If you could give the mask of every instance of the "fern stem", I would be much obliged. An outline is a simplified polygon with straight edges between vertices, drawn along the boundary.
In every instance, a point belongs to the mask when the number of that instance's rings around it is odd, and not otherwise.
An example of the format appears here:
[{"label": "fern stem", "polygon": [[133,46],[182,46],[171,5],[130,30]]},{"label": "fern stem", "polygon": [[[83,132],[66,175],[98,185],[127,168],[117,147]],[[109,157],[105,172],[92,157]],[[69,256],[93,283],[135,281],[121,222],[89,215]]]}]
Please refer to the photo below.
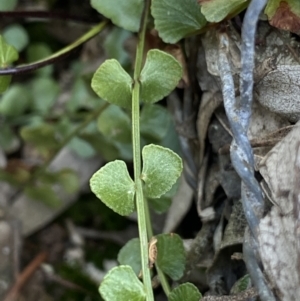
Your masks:
[{"label": "fern stem", "polygon": [[148,244],[145,200],[143,194],[141,176],[141,156],[140,133],[140,86],[139,77],[141,72],[142,66],[144,49],[147,20],[150,6],[150,1],[146,0],[143,14],[141,19],[141,23],[136,53],[133,88],[132,99],[132,137],[133,149],[134,171],[134,179],[136,187],[136,205],[137,209],[140,244],[142,268],[143,280],[145,288],[147,301],[154,301],[154,299],[152,287],[150,270],[148,265],[149,261],[148,248]]}]

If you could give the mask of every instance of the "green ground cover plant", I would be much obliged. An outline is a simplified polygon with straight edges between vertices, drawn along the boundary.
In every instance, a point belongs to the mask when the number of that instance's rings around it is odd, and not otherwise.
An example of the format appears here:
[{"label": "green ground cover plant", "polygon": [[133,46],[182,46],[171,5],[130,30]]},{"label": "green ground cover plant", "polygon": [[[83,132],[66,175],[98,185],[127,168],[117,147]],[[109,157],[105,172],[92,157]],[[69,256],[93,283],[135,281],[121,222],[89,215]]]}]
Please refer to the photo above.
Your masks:
[{"label": "green ground cover plant", "polygon": [[[174,130],[169,113],[158,102],[166,97],[177,87],[184,76],[185,67],[177,58],[166,51],[166,45],[177,43],[185,56],[187,56],[182,42],[184,38],[201,34],[218,23],[236,16],[248,7],[250,1],[242,0],[221,1],[171,0],[91,0],[91,5],[105,20],[95,26],[70,45],[52,54],[45,45],[31,45],[27,55],[29,63],[13,68],[12,64],[18,60],[19,54],[29,43],[23,28],[18,25],[11,26],[0,38],[0,90],[1,96],[0,111],[7,121],[0,130],[0,146],[9,151],[20,140],[11,129],[11,125],[20,125],[20,137],[26,142],[34,145],[45,161],[32,172],[21,168],[13,175],[6,171],[0,170],[0,178],[25,191],[30,198],[42,199],[50,206],[60,206],[60,201],[53,189],[53,185],[60,185],[70,194],[78,189],[78,179],[72,170],[66,169],[56,172],[48,171],[49,164],[61,149],[67,145],[84,157],[90,157],[99,152],[108,162],[92,175],[90,181],[91,191],[108,207],[121,216],[129,216],[136,211],[139,237],[130,240],[123,246],[118,255],[119,265],[108,272],[98,288],[102,298],[107,301],[143,300],[154,301],[153,279],[157,277],[169,301],[198,301],[203,297],[194,284],[187,282],[178,284],[186,269],[186,255],[182,239],[176,233],[160,234],[153,233],[149,205],[158,212],[165,211],[170,205],[170,200],[183,170],[183,160],[176,151],[166,147],[165,139],[170,129]],[[111,24],[115,25],[106,41],[106,48],[110,48],[113,57],[104,61],[87,81],[76,76],[71,99],[65,108],[66,114],[51,111],[60,89],[52,76],[51,63],[101,32]],[[118,50],[119,45],[112,45],[116,40],[123,41],[129,36],[137,37],[133,70],[124,52]],[[32,71],[36,72],[28,86],[20,83],[10,85],[14,73]],[[162,47],[149,47],[146,43],[147,32],[154,29],[158,34]],[[271,21],[279,5],[279,1],[269,0],[265,12]],[[297,14],[300,10],[295,1],[289,0],[288,4]],[[133,174],[128,169],[128,160],[133,162]],[[87,109],[83,114],[78,117],[78,110],[83,107]],[[17,99],[22,93],[24,101],[20,104]],[[73,65],[74,73],[80,66]],[[43,105],[38,100],[43,96]],[[8,6],[1,10],[13,8]]]}]

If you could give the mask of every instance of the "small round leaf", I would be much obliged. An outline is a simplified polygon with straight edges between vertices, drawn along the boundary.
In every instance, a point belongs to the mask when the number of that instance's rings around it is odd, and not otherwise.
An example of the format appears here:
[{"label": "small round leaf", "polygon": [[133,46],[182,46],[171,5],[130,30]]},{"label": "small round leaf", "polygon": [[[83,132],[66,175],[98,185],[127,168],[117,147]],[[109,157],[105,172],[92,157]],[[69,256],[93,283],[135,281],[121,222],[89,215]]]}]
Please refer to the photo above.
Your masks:
[{"label": "small round leaf", "polygon": [[0,11],[7,11],[12,10],[14,9],[18,2],[18,0],[12,0],[8,1],[0,1]]},{"label": "small round leaf", "polygon": [[190,283],[185,283],[178,286],[174,289],[172,291],[169,295],[168,298],[169,301],[199,301],[202,297],[202,296],[197,287],[194,285]]},{"label": "small round leaf", "polygon": [[6,76],[0,76],[0,93],[2,93],[6,91],[11,81],[12,76],[8,75]]},{"label": "small round leaf", "polygon": [[43,122],[44,123],[35,124],[22,127],[20,131],[20,136],[21,134],[22,139],[38,148],[41,148],[51,150],[57,149],[58,145],[57,135],[55,131],[55,127],[54,125],[49,123]]},{"label": "small round leaf", "polygon": [[[170,234],[161,234],[156,236],[157,240],[157,257],[156,262],[162,271],[168,275],[174,280],[179,280],[183,275],[185,268],[186,259],[185,252],[182,240],[177,234],[172,233]],[[181,299],[184,300],[186,299]]]},{"label": "small round leaf", "polygon": [[169,94],[175,88],[182,76],[182,68],[178,61],[172,56],[162,51],[154,49],[156,50],[150,50],[147,54],[146,61],[140,76],[141,86],[141,100],[147,103],[153,103],[158,101]]},{"label": "small round leaf", "polygon": [[95,156],[95,152],[96,153],[93,147],[86,141],[85,140],[75,136],[71,140],[68,144],[67,147],[71,150],[75,152],[78,156],[84,159],[87,159],[92,157]]},{"label": "small round leaf", "polygon": [[151,207],[156,213],[161,214],[167,211],[170,207],[172,203],[172,199],[169,197],[167,197],[164,195],[159,198],[149,198],[148,200],[149,204]]},{"label": "small round leaf", "polygon": [[131,266],[137,276],[140,272],[142,267],[141,266],[140,244],[140,242],[139,238],[134,238],[130,240],[120,249],[118,256],[118,262],[122,265],[127,265]]},{"label": "small round leaf", "polygon": [[79,190],[80,186],[79,181],[79,177],[77,173],[73,170],[64,168],[58,172],[56,179],[59,184],[63,187],[66,192],[71,194],[76,192]]},{"label": "small round leaf", "polygon": [[127,39],[133,35],[128,31],[118,27],[114,27],[106,38],[103,45],[106,55],[109,59],[115,59],[120,62],[121,65],[129,64],[130,60],[128,52],[124,48],[124,44]]},{"label": "small round leaf", "polygon": [[28,109],[30,102],[30,95],[27,89],[24,85],[16,84],[11,86],[3,96],[1,100],[0,101],[0,114],[2,114],[6,116],[19,116],[23,114]]},{"label": "small round leaf", "polygon": [[206,20],[210,22],[217,23],[225,19],[227,15],[243,10],[248,4],[248,0],[228,0],[224,2],[223,0],[215,0],[211,1],[199,0],[198,2],[200,3],[201,7],[201,11],[204,16],[205,16]]},{"label": "small round leaf", "polygon": [[[33,62],[44,59],[52,54],[52,50],[49,44],[38,42],[36,43],[30,43],[27,48],[26,51],[27,58],[28,62]],[[35,73],[41,76],[44,76],[51,75],[54,69],[54,65],[49,65],[47,66],[46,66],[36,70]]]},{"label": "small round leaf", "polygon": [[130,108],[131,106],[132,83],[132,79],[129,75],[115,59],[111,59],[105,61],[97,70],[93,76],[91,85],[93,89],[97,94],[101,98],[111,103],[118,105],[118,106]]},{"label": "small round leaf", "polygon": [[100,132],[106,137],[118,142],[125,143],[131,143],[131,121],[129,116],[119,107],[115,105],[111,105],[104,110],[104,111],[99,117],[97,121],[97,125]]},{"label": "small round leaf", "polygon": [[107,161],[111,161],[115,160],[119,158],[123,158],[119,149],[114,143],[115,142],[110,139],[109,139],[100,133],[82,133],[81,135],[80,133],[80,138],[87,142],[90,146],[92,146],[94,150],[101,154],[102,157]]},{"label": "small round leaf", "polygon": [[156,145],[151,144],[144,147],[142,151],[143,163],[143,168],[141,177],[145,184],[144,188],[146,196],[150,198],[158,198],[171,189],[180,175],[183,167],[181,158],[175,153],[172,150]]},{"label": "small round leaf", "polygon": [[0,67],[3,68],[7,67],[8,66],[13,62],[17,60],[19,56],[18,53],[14,47],[6,43],[5,39],[0,35]]},{"label": "small round leaf", "polygon": [[58,84],[54,79],[50,77],[45,76],[43,77],[38,77],[34,79],[31,83],[32,99],[32,106],[34,110],[40,113],[47,114],[50,110],[54,104],[58,95],[60,90]]},{"label": "small round leaf", "polygon": [[116,25],[130,31],[137,32],[140,26],[140,21],[144,5],[144,0],[128,0],[124,1],[114,0],[91,0],[91,6],[106,17],[110,19]]},{"label": "small round leaf", "polygon": [[29,37],[27,32],[24,28],[24,27],[18,24],[14,24],[5,28],[3,32],[3,35],[8,44],[14,46],[16,50],[20,52],[21,51],[28,45],[29,41]]},{"label": "small round leaf", "polygon": [[108,273],[104,278],[99,288],[99,291],[104,300],[109,301],[126,301],[130,300],[135,301],[142,301],[146,300],[146,295],[143,284],[139,280],[130,266],[122,265],[124,266],[119,266],[112,269]]},{"label": "small round leaf", "polygon": [[108,163],[94,174],[90,180],[90,184],[92,192],[104,203],[110,208],[114,211],[121,215],[125,216],[131,214],[134,210],[134,202],[135,186],[133,181],[130,177],[125,162],[118,160]]},{"label": "small round leaf", "polygon": [[167,133],[169,127],[171,122],[171,116],[168,110],[160,105],[153,104],[149,105],[144,105],[141,112],[140,121],[141,126],[140,127],[141,134],[145,137],[159,141],[164,138]]},{"label": "small round leaf", "polygon": [[184,37],[195,32],[200,29],[204,27],[206,23],[204,16],[200,13],[200,6],[197,0],[186,0],[182,1],[166,0],[153,0],[152,3],[151,11],[154,18],[155,27],[163,41],[167,43],[175,43]]},{"label": "small round leaf", "polygon": [[33,186],[29,186],[24,189],[24,193],[30,198],[45,204],[50,207],[54,208],[58,208],[62,206],[62,201],[58,196],[51,185],[50,185],[44,184],[46,185],[31,187]]},{"label": "small round leaf", "polygon": [[19,138],[14,131],[12,127],[8,124],[2,124],[0,128],[0,147],[7,153],[11,153],[17,151],[18,148],[19,150],[20,144],[20,140]]}]

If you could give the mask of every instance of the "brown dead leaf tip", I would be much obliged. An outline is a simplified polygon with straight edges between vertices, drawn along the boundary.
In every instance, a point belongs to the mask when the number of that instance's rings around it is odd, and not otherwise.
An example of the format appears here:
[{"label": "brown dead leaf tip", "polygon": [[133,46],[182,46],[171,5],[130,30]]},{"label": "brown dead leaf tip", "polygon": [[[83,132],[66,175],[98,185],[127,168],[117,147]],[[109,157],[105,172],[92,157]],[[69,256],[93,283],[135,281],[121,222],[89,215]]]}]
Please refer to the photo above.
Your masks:
[{"label": "brown dead leaf tip", "polygon": [[281,29],[293,32],[293,33],[300,34],[300,17],[295,14],[292,12],[288,3],[284,1],[281,1],[274,15],[269,21],[271,25],[280,29]]},{"label": "brown dead leaf tip", "polygon": [[153,266],[156,260],[157,256],[157,239],[156,237],[152,237],[149,243],[149,248],[148,253],[149,251],[149,267],[150,269],[154,267]]}]

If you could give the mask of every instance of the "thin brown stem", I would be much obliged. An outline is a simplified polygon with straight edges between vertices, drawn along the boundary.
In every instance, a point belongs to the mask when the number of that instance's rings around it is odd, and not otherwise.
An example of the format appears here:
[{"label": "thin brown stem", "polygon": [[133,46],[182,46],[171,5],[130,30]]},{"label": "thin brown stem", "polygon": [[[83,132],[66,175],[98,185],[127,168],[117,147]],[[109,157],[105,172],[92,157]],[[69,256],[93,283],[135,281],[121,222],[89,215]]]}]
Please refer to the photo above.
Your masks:
[{"label": "thin brown stem", "polygon": [[39,267],[46,259],[47,255],[45,252],[41,252],[34,258],[18,277],[15,283],[12,288],[11,288],[3,301],[15,301],[17,298],[21,289],[25,286],[29,279]]}]

